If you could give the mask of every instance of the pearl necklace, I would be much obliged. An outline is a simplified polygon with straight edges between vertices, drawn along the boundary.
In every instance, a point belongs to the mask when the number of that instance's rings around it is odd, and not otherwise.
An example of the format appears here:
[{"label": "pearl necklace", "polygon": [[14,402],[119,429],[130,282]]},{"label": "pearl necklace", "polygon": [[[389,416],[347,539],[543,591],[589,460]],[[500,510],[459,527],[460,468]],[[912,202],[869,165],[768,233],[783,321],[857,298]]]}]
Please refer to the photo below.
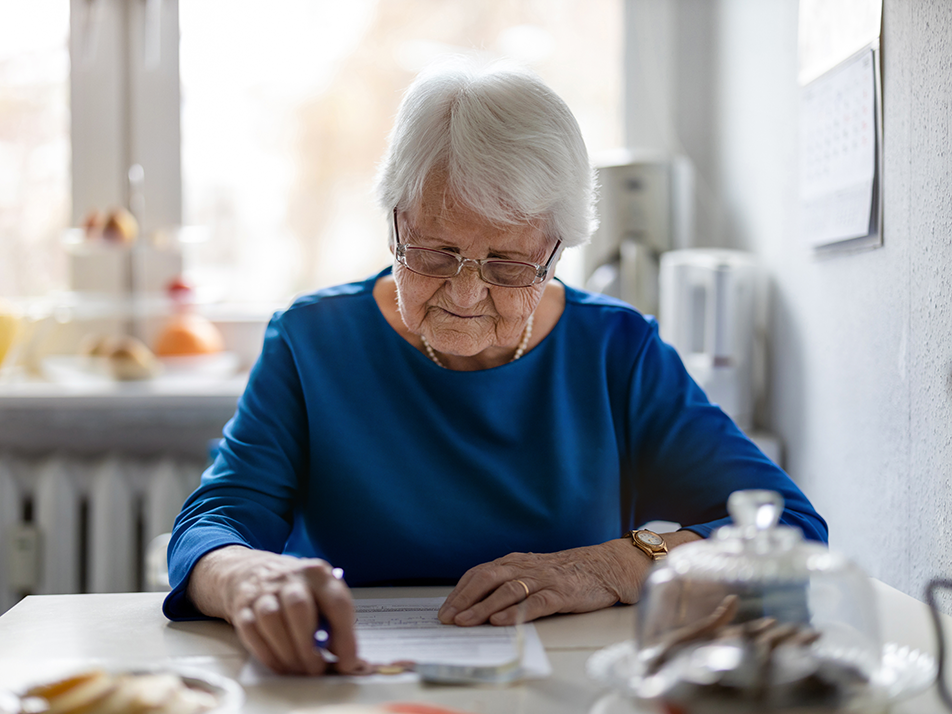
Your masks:
[{"label": "pearl necklace", "polygon": [[[514,362],[522,357],[526,350],[532,333],[534,314],[531,314],[528,320],[521,340],[510,362]],[[433,349],[424,336],[421,335],[422,342],[428,356],[435,364],[442,368],[446,369],[446,367],[437,357]]]}]

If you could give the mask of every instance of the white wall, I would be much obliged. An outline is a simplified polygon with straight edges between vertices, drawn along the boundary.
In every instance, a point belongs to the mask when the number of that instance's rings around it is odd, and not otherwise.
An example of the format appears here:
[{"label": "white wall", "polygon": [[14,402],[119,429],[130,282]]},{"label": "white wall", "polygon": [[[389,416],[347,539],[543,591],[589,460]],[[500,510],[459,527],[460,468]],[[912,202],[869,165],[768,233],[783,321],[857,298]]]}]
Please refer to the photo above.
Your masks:
[{"label": "white wall", "polygon": [[[699,245],[727,245],[756,251],[772,276],[770,398],[764,420],[784,440],[787,469],[831,524],[831,546],[850,555],[871,574],[921,600],[929,577],[952,574],[952,136],[952,4],[945,0],[885,0],[882,61],[884,105],[884,247],[863,253],[817,258],[798,240],[797,173],[798,169],[797,0],[677,0],[667,15],[673,17],[670,101],[676,127],[670,150],[683,149],[694,161],[707,192],[699,199]],[[657,0],[629,0],[629,39],[637,38],[634,27],[658,10]],[[629,52],[629,74],[638,76],[637,52]],[[638,144],[637,122],[629,121],[630,142]]]}]

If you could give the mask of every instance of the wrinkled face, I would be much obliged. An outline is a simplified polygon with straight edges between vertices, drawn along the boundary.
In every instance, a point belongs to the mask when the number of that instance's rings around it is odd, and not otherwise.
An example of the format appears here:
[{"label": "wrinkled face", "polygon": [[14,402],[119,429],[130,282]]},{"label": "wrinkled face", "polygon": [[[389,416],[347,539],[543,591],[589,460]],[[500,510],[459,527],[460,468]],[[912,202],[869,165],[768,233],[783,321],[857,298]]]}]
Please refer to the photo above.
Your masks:
[{"label": "wrinkled face", "polygon": [[[483,282],[475,266],[466,263],[459,275],[448,279],[427,277],[412,272],[395,261],[394,272],[399,310],[404,323],[411,333],[423,336],[437,352],[467,357],[494,350],[507,353],[517,346],[530,315],[534,312],[554,271],[554,261],[545,282],[521,288],[500,287]],[[398,211],[396,217],[401,242],[411,246],[449,251],[470,259],[497,258],[545,264],[556,243],[535,226],[496,226],[444,195],[441,186],[437,185],[426,191],[421,206],[405,212]]]}]

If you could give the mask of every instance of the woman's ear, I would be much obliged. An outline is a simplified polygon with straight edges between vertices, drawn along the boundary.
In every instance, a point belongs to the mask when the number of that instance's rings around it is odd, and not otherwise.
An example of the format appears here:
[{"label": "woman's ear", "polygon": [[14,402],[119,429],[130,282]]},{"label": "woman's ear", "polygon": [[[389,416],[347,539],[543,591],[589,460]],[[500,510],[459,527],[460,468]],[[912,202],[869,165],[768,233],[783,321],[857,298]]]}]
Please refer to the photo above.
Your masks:
[{"label": "woman's ear", "polygon": [[388,248],[392,255],[395,255],[395,248],[397,237],[397,209],[395,206],[392,211],[390,226],[388,233]]}]

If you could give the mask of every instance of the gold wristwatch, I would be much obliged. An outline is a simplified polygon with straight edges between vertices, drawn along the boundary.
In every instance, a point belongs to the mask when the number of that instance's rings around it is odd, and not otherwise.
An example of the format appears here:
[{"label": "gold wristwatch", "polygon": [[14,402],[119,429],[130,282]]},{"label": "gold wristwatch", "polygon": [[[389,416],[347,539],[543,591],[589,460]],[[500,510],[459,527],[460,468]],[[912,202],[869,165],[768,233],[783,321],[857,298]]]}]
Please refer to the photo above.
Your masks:
[{"label": "gold wristwatch", "polygon": [[662,560],[666,558],[668,554],[668,548],[663,538],[658,534],[646,529],[640,530],[631,530],[628,535],[631,539],[633,545],[641,550],[653,561]]}]

